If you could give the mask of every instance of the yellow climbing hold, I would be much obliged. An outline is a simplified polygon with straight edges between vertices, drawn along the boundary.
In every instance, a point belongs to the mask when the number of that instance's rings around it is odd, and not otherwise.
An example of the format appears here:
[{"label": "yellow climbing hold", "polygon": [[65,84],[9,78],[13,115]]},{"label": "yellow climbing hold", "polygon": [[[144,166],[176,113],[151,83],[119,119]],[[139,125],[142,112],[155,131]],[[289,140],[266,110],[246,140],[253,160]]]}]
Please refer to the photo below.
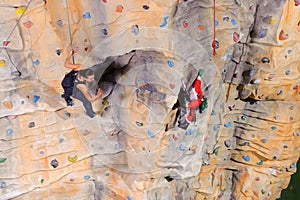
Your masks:
[{"label": "yellow climbing hold", "polygon": [[16,14],[21,15],[25,12],[26,8],[26,6],[21,6],[15,9],[17,10],[16,11],[15,10]]},{"label": "yellow climbing hold", "polygon": [[269,24],[273,25],[271,24],[275,24],[276,20],[275,18],[271,17],[269,23]]},{"label": "yellow climbing hold", "polygon": [[13,106],[11,101],[5,101],[4,100],[3,105],[9,109],[12,109]]},{"label": "yellow climbing hold", "polygon": [[0,60],[0,67],[4,67],[5,65],[5,60]]},{"label": "yellow climbing hold", "polygon": [[75,156],[71,157],[73,156],[68,156],[68,161],[73,162],[73,163],[77,161],[78,157],[76,154]]}]

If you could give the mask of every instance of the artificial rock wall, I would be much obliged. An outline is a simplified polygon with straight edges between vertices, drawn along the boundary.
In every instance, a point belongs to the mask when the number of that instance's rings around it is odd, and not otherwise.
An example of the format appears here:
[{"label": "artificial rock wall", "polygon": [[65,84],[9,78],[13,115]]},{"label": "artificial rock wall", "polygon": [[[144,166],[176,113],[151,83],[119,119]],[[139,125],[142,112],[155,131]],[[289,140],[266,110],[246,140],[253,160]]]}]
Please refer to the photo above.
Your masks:
[{"label": "artificial rock wall", "polygon": [[[202,0],[172,1],[137,1],[47,0],[2,0],[0,4],[1,28],[0,38],[3,42],[0,57],[1,104],[0,109],[1,138],[0,143],[0,199],[197,199],[276,199],[283,188],[287,187],[290,177],[295,171],[299,153],[299,60],[299,34],[300,8],[298,0],[217,0],[215,22],[213,1]],[[75,106],[67,108],[61,96],[62,90],[60,82],[68,70],[62,66],[71,44],[70,35],[73,47],[79,47],[79,53],[75,55],[75,62],[83,64],[85,68],[93,67],[99,73],[100,85],[106,84],[108,90],[113,88],[113,92],[92,104],[98,115],[92,119],[85,115],[81,102],[75,100]],[[185,130],[178,127],[176,113],[179,108],[173,107],[179,97],[181,88],[190,88],[200,70],[202,74],[202,89],[209,106],[201,113],[197,112],[195,121]],[[145,83],[149,83],[158,91],[166,95],[165,99],[158,103],[140,103],[134,93]],[[219,46],[217,55],[213,56],[214,25]]]}]

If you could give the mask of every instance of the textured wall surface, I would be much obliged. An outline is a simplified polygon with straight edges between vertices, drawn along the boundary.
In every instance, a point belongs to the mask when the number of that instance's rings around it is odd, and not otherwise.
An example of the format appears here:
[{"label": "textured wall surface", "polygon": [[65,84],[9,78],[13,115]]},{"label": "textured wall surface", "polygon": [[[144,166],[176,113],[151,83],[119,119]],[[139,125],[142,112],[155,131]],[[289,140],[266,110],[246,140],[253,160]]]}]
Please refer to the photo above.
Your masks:
[{"label": "textured wall surface", "polygon": [[[140,0],[136,1],[124,0],[1,0],[0,5],[0,85],[0,199],[54,199],[122,199],[131,200],[142,199],[175,200],[210,199],[277,199],[283,189],[288,186],[291,174],[295,173],[300,147],[300,75],[300,8],[298,0],[216,0],[216,6],[212,0],[170,0],[156,1]],[[75,56],[75,62],[95,70],[97,81],[105,94],[92,104],[98,115],[92,119],[85,115],[82,103],[74,98],[74,107],[67,107],[62,96],[61,80],[69,70],[63,66],[72,42],[72,47],[78,47],[79,51]],[[185,130],[177,125],[181,119],[178,115],[186,105],[181,98],[183,89],[190,93],[198,73],[201,72],[201,88],[208,104],[201,112],[195,111],[195,119]],[[162,99],[142,98],[138,94],[147,86],[158,95],[163,94]],[[214,57],[212,45],[214,34],[219,46]]]}]

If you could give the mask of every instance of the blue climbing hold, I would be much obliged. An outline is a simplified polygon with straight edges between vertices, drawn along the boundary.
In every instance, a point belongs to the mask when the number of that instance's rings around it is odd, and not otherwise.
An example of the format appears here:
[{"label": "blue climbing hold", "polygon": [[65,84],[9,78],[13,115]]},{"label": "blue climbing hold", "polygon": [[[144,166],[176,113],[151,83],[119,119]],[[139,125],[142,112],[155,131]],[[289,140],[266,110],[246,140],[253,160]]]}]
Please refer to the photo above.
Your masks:
[{"label": "blue climbing hold", "polygon": [[91,16],[90,12],[87,12],[83,14],[83,18],[87,19],[91,18]]},{"label": "blue climbing hold", "polygon": [[57,23],[57,24],[60,28],[63,24],[63,21],[62,20],[58,20]]},{"label": "blue climbing hold", "polygon": [[215,110],[213,109],[211,113],[211,115],[216,115],[217,114]]},{"label": "blue climbing hold", "polygon": [[7,129],[6,133],[7,131],[7,136],[11,136],[13,132],[12,129],[8,128],[10,129]]},{"label": "blue climbing hold", "polygon": [[7,185],[5,181],[2,181],[1,183],[1,187],[4,188],[6,188]]},{"label": "blue climbing hold", "polygon": [[237,25],[237,21],[234,19],[231,20],[232,25]]},{"label": "blue climbing hold", "polygon": [[59,138],[59,143],[62,143],[64,140],[64,138]]},{"label": "blue climbing hold", "polygon": [[147,131],[147,132],[151,138],[155,138],[155,134],[150,130]]},{"label": "blue climbing hold", "polygon": [[233,122],[229,122],[225,124],[224,123],[224,127],[231,127],[233,124]]},{"label": "blue climbing hold", "polygon": [[268,29],[263,29],[259,32],[258,37],[261,38],[262,38],[266,37]]},{"label": "blue climbing hold", "polygon": [[173,68],[174,66],[174,62],[170,60],[168,60],[167,63],[170,68]]},{"label": "blue climbing hold", "polygon": [[37,59],[38,60],[33,61],[34,66],[35,65],[39,65],[40,63],[41,62]]},{"label": "blue climbing hold", "polygon": [[296,167],[296,163],[292,163],[290,166],[291,169]]},{"label": "blue climbing hold", "polygon": [[186,135],[193,135],[194,134],[196,130],[189,129],[186,131]]},{"label": "blue climbing hold", "polygon": [[180,151],[186,151],[186,147],[185,146],[181,144],[179,148]]},{"label": "blue climbing hold", "polygon": [[116,150],[120,150],[120,148],[119,144],[115,144],[115,148]]},{"label": "blue climbing hold", "polygon": [[290,75],[291,71],[290,69],[286,70],[285,73],[286,75]]},{"label": "blue climbing hold", "polygon": [[21,100],[21,105],[24,105],[25,104],[25,100]]},{"label": "blue climbing hold", "polygon": [[215,26],[219,26],[219,21],[217,20],[215,20]]},{"label": "blue climbing hold", "polygon": [[108,35],[108,33],[107,29],[102,29],[102,33],[104,36]]},{"label": "blue climbing hold", "polygon": [[168,22],[167,22],[169,17],[167,15],[165,18],[164,16],[163,23],[159,26],[162,28],[166,26]]},{"label": "blue climbing hold", "polygon": [[71,114],[67,111],[65,111],[65,116],[69,118],[70,116],[71,118]]},{"label": "blue climbing hold", "polygon": [[90,179],[90,175],[85,175],[84,178],[85,180],[89,180]]},{"label": "blue climbing hold", "polygon": [[135,33],[133,34],[138,35],[139,31],[139,29],[138,25],[133,25],[132,28],[132,33]]},{"label": "blue climbing hold", "polygon": [[261,59],[262,63],[269,63],[270,61],[270,59],[266,57],[264,57]]},{"label": "blue climbing hold", "polygon": [[33,122],[31,122],[28,124],[28,128],[31,128],[35,127],[35,123]]},{"label": "blue climbing hold", "polygon": [[250,160],[250,156],[247,155],[246,157],[245,155],[241,157],[247,162],[251,161]]},{"label": "blue climbing hold", "polygon": [[132,200],[132,196],[129,195],[125,198],[127,198],[127,200]]},{"label": "blue climbing hold", "polygon": [[33,102],[36,103],[40,98],[40,96],[36,95],[34,95],[33,98]]}]

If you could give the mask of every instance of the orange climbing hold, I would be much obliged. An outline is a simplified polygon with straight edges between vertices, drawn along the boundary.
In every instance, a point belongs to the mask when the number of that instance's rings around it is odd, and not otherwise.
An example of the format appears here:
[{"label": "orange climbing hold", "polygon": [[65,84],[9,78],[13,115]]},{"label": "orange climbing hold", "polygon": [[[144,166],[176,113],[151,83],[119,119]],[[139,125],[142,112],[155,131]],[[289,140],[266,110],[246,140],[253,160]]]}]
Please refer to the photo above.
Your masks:
[{"label": "orange climbing hold", "polygon": [[9,109],[12,109],[13,106],[11,101],[6,101],[2,103],[4,104],[3,105]]},{"label": "orange climbing hold", "polygon": [[284,32],[282,29],[279,35],[279,40],[284,40],[288,39],[288,37],[289,35],[285,33]]},{"label": "orange climbing hold", "polygon": [[123,6],[121,5],[117,5],[116,8],[116,12],[117,12],[121,13],[123,10]]},{"label": "orange climbing hold", "polygon": [[198,28],[200,30],[204,30],[204,27],[201,25],[199,25]]}]

